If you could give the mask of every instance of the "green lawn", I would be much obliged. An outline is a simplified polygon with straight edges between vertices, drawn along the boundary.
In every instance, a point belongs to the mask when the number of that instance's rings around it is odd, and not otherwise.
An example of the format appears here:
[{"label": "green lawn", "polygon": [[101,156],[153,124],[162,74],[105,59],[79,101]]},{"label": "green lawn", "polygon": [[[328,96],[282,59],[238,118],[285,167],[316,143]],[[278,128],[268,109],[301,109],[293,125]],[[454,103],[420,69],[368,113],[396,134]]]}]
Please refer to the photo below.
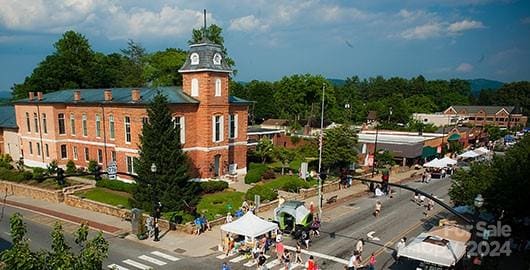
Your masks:
[{"label": "green lawn", "polygon": [[97,187],[89,190],[76,193],[77,196],[83,196],[88,199],[95,201],[116,206],[121,205],[127,208],[131,208],[128,199],[130,195],[124,192],[114,191],[104,188]]},{"label": "green lawn", "polygon": [[200,214],[204,214],[210,220],[216,219],[216,215],[226,216],[228,210],[227,206],[231,204],[232,208],[231,213],[233,214],[242,204],[244,196],[244,193],[241,192],[225,191],[212,194],[203,195],[199,202],[197,206],[197,212]]}]

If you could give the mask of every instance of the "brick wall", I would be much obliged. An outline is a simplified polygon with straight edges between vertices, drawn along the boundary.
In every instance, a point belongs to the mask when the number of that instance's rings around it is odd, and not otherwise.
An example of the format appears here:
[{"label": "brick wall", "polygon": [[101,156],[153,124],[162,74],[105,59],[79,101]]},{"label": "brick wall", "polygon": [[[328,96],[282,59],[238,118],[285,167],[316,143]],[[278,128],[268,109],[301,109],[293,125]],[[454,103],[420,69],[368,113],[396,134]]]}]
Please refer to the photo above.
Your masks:
[{"label": "brick wall", "polygon": [[64,196],[62,190],[50,190],[34,187],[32,186],[5,181],[0,180],[0,192],[4,193],[4,191],[8,195],[20,196],[34,198],[32,199],[42,200],[50,202],[59,203],[64,200]]}]

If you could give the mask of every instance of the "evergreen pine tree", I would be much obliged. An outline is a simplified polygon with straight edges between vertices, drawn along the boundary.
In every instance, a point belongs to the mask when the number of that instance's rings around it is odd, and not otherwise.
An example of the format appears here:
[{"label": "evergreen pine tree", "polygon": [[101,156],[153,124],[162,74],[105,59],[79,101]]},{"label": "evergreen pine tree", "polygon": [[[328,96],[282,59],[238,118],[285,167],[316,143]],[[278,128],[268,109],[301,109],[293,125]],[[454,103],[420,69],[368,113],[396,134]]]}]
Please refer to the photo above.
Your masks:
[{"label": "evergreen pine tree", "polygon": [[[135,170],[138,175],[137,184],[137,188],[133,195],[133,206],[149,211],[153,210],[153,202],[162,202],[164,212],[168,211],[189,210],[186,204],[193,206],[197,204],[199,198],[197,195],[200,191],[200,186],[194,182],[189,182],[188,166],[189,162],[181,147],[179,133],[174,127],[171,113],[168,107],[167,97],[158,93],[153,99],[147,110],[149,119],[148,123],[144,124],[140,138],[140,144],[139,158],[135,162]],[[156,165],[156,173],[151,172],[151,167],[153,163]]]}]

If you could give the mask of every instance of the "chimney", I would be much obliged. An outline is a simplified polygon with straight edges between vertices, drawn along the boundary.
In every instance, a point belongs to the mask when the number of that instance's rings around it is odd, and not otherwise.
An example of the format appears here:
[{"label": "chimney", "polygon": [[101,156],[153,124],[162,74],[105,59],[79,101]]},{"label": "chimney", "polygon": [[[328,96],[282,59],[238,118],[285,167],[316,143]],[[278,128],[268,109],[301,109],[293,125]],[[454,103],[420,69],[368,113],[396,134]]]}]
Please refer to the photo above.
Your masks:
[{"label": "chimney", "polygon": [[112,101],[112,90],[110,89],[105,89],[104,92],[104,101]]},{"label": "chimney", "polygon": [[41,92],[37,92],[37,97],[38,101],[42,101],[43,95],[43,93]]},{"label": "chimney", "polygon": [[139,102],[141,98],[140,91],[140,89],[132,89],[131,94],[131,98],[132,102]]},{"label": "chimney", "polygon": [[74,90],[74,101],[77,102],[81,100],[81,91],[79,90]]},{"label": "chimney", "polygon": [[29,92],[28,94],[29,96],[28,97],[29,101],[33,101],[34,97],[34,92]]}]

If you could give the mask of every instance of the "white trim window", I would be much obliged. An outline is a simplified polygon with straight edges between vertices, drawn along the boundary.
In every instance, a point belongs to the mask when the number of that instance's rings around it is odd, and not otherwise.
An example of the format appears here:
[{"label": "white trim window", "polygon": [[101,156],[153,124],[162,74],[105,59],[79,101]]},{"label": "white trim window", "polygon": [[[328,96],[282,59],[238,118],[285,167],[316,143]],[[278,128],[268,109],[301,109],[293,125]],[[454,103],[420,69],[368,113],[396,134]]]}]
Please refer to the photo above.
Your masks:
[{"label": "white trim window", "polygon": [[49,133],[47,131],[47,117],[46,113],[42,113],[42,123],[43,133],[45,134]]},{"label": "white trim window", "polygon": [[87,118],[87,117],[86,113],[83,113],[82,116],[82,124],[83,136],[88,136]]},{"label": "white trim window", "polygon": [[103,153],[102,149],[97,149],[98,161],[99,164],[103,164]]},{"label": "white trim window", "polygon": [[215,142],[219,142],[223,141],[223,135],[224,137],[223,130],[223,116],[221,115],[215,115],[213,116],[212,117],[212,141]]},{"label": "white trim window", "polygon": [[126,156],[126,161],[127,173],[131,174],[135,174],[134,165],[134,160],[135,158],[131,156]]},{"label": "white trim window", "polygon": [[67,148],[66,144],[62,144],[61,146],[60,144],[60,149],[61,159],[67,159],[68,157],[67,152]]},{"label": "white trim window", "polygon": [[215,96],[221,96],[222,94],[222,90],[221,85],[222,87],[221,80],[222,79],[218,78],[215,81]]},{"label": "white trim window", "polygon": [[111,161],[116,162],[117,158],[116,157],[116,151],[111,151]]},{"label": "white trim window", "polygon": [[95,116],[96,132],[96,137],[99,138],[101,137],[101,119],[100,114],[96,114]]},{"label": "white trim window", "polygon": [[70,123],[71,135],[74,136],[75,136],[76,132],[75,121],[75,117],[74,113],[71,113],[70,116]]},{"label": "white trim window", "polygon": [[194,97],[198,97],[199,95],[199,82],[197,78],[193,78],[191,81],[191,96]]},{"label": "white trim window", "polygon": [[65,117],[64,113],[59,113],[58,116],[58,127],[59,135],[65,135],[66,133],[65,121]]},{"label": "white trim window", "polygon": [[49,158],[50,157],[49,152],[49,145],[47,144],[45,144],[45,153],[47,158]]},{"label": "white trim window", "polygon": [[111,140],[114,140],[115,138],[115,126],[114,117],[111,113],[111,115],[109,115],[109,136]]},{"label": "white trim window", "polygon": [[238,114],[230,114],[229,117],[229,138],[232,139],[237,138],[238,136]]},{"label": "white trim window", "polygon": [[78,150],[77,146],[73,146],[73,158],[74,160],[78,160]]},{"label": "white trim window", "polygon": [[131,123],[129,115],[124,117],[125,131],[125,142],[128,144],[132,143],[131,142]]},{"label": "white trim window", "polygon": [[41,156],[41,146],[39,142],[36,143],[37,152],[37,156]]},{"label": "white trim window", "polygon": [[38,122],[38,117],[37,113],[33,113],[34,123],[34,128],[36,133],[39,133]]},{"label": "white trim window", "polygon": [[29,112],[26,112],[25,114],[26,118],[26,122],[27,132],[29,133],[31,132],[30,117]]},{"label": "white trim window", "polygon": [[175,130],[176,129],[180,139],[180,143],[183,144],[185,144],[185,138],[186,134],[185,129],[185,117],[183,116],[177,116],[173,118],[174,126]]},{"label": "white trim window", "polygon": [[199,64],[199,57],[198,53],[193,53],[190,55],[191,65],[195,65]]},{"label": "white trim window", "polygon": [[84,149],[85,155],[85,161],[88,162],[90,161],[90,155],[89,148],[85,147]]},{"label": "white trim window", "polygon": [[33,155],[33,146],[32,142],[29,142],[29,151],[30,155]]}]

